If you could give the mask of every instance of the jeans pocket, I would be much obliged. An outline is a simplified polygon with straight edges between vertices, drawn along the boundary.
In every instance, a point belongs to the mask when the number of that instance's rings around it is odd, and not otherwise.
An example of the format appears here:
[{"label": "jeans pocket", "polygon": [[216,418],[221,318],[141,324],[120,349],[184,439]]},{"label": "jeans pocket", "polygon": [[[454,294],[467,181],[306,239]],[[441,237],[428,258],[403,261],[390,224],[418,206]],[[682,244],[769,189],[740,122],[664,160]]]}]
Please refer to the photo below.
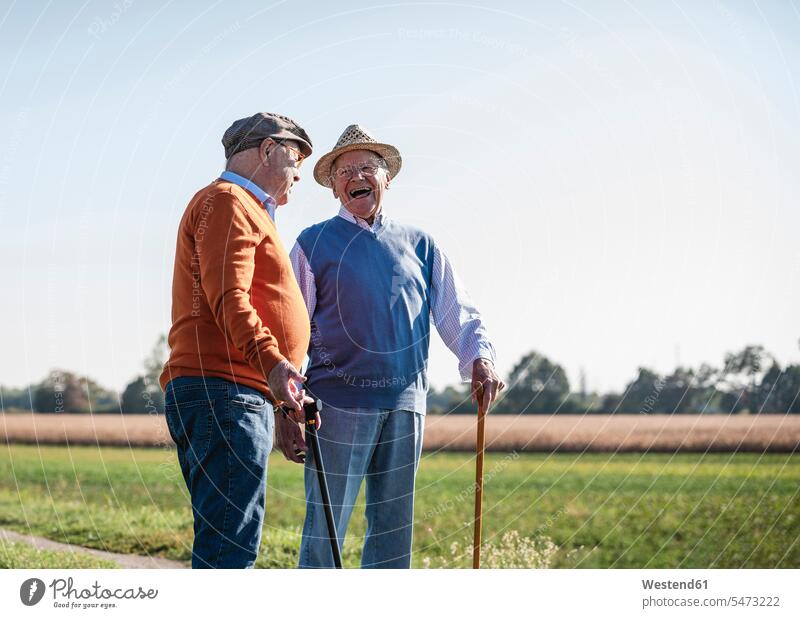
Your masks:
[{"label": "jeans pocket", "polygon": [[272,403],[258,391],[246,392],[240,391],[231,394],[228,403],[234,432],[231,437],[232,446],[243,461],[259,461],[267,455],[272,448],[274,429],[274,419]]},{"label": "jeans pocket", "polygon": [[265,414],[269,409],[270,403],[264,396],[259,393],[238,392],[231,396],[229,403],[232,407],[240,409],[245,412],[252,412],[261,414]]},{"label": "jeans pocket", "polygon": [[177,446],[185,450],[191,459],[199,460],[203,458],[208,450],[211,438],[214,419],[214,401],[206,398],[198,400],[166,403],[165,410],[166,421],[171,435]]}]

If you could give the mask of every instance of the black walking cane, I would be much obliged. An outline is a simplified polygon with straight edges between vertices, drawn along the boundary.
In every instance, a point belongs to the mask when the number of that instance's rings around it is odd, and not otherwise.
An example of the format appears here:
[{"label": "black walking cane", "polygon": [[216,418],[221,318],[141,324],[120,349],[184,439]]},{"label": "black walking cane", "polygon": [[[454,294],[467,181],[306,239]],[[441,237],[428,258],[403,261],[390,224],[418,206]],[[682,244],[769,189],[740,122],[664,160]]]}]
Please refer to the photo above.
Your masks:
[{"label": "black walking cane", "polygon": [[305,419],[305,431],[306,441],[310,443],[313,455],[327,526],[335,568],[342,569],[342,562],[337,533],[322,457],[317,434],[316,415],[321,409],[321,400],[304,405]]}]

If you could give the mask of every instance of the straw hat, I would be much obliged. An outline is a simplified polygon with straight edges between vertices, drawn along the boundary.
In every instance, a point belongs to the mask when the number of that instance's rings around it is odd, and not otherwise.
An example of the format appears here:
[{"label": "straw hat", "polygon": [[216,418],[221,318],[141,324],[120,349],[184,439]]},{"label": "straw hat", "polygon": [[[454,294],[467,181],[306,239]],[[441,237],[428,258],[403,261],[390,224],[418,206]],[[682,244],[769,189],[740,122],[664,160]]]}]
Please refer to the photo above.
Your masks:
[{"label": "straw hat", "polygon": [[394,178],[399,173],[402,162],[399,151],[393,146],[379,142],[362,126],[354,124],[347,127],[339,138],[333,150],[321,157],[314,167],[314,178],[320,184],[326,187],[332,187],[332,180],[331,167],[335,159],[341,154],[355,150],[369,150],[375,152],[387,162],[389,177]]}]

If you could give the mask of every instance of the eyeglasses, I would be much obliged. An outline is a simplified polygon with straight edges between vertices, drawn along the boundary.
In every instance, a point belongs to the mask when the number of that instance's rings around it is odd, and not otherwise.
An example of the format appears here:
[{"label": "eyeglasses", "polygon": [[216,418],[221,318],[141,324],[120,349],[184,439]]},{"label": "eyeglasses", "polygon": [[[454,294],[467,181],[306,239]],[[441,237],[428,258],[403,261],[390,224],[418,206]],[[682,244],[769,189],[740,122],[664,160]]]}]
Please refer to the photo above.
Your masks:
[{"label": "eyeglasses", "polygon": [[362,176],[367,177],[375,176],[381,167],[374,164],[366,164],[361,166],[349,166],[338,168],[334,173],[335,178],[340,179],[351,179],[355,174],[357,170],[359,171]]},{"label": "eyeglasses", "polygon": [[278,145],[282,146],[295,155],[293,162],[295,168],[300,168],[302,164],[305,157],[300,151],[284,142],[278,142]]}]

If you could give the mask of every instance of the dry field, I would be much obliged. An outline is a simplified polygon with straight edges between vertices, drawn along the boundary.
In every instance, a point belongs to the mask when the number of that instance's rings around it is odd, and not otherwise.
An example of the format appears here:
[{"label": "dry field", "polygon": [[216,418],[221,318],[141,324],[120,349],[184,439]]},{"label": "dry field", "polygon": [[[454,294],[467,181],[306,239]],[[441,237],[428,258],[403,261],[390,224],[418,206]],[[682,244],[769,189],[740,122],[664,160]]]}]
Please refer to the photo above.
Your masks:
[{"label": "dry field", "polygon": [[[541,452],[677,452],[794,452],[800,444],[800,415],[729,416],[725,415],[619,415],[514,416],[510,415],[490,415],[487,419],[487,449],[498,451]],[[24,413],[14,414],[0,414],[0,442],[36,444],[93,444],[127,446],[170,446],[171,442],[163,417],[154,415],[48,415]],[[425,447],[428,451],[446,450],[469,451],[475,447],[475,420],[473,416],[461,415],[439,416],[429,415],[426,420]]]},{"label": "dry field", "polygon": [[[794,452],[800,445],[800,415],[729,416],[725,415],[654,415],[618,414],[614,415],[499,415],[487,417],[486,440],[488,450],[526,452],[677,452]],[[428,418],[424,437],[427,450],[473,450],[475,442],[475,418],[464,415]]]}]

